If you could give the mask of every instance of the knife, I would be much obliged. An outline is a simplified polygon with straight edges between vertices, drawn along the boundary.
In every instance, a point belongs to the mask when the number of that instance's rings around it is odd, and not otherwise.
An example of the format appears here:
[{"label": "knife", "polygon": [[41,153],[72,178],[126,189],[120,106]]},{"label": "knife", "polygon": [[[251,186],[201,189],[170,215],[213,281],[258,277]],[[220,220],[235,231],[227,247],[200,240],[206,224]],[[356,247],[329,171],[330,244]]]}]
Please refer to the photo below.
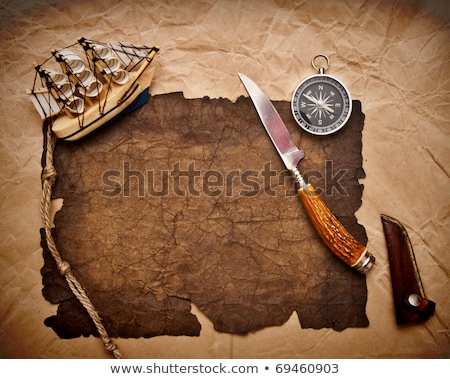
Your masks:
[{"label": "knife", "polygon": [[299,197],[313,225],[324,242],[335,255],[348,265],[362,274],[366,274],[374,264],[376,258],[366,250],[368,249],[353,237],[337,219],[328,208],[310,183],[307,183],[296,167],[305,154],[303,151],[298,149],[277,111],[271,102],[259,87],[246,75],[239,73],[240,78],[251,98],[261,121],[286,167],[291,173],[298,187]]}]

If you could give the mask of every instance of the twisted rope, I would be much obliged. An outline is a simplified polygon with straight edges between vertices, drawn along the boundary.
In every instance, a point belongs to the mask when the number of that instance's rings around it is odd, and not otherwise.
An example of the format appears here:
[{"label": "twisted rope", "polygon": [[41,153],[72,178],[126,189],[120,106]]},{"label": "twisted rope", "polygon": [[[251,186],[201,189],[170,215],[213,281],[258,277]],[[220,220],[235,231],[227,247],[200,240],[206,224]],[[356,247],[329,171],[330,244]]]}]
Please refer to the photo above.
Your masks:
[{"label": "twisted rope", "polygon": [[50,206],[52,198],[52,189],[56,179],[57,173],[53,163],[53,158],[54,148],[56,144],[56,138],[52,133],[50,125],[48,125],[46,135],[46,146],[45,165],[42,174],[41,216],[43,221],[46,239],[48,248],[55,261],[60,274],[64,276],[71,290],[75,296],[85,308],[92,320],[102,340],[106,350],[113,353],[116,358],[122,357],[117,345],[110,339],[98,313],[88,297],[84,289],[78,281],[72,271],[69,263],[63,260],[56,246],[52,233],[52,223],[50,215]]}]

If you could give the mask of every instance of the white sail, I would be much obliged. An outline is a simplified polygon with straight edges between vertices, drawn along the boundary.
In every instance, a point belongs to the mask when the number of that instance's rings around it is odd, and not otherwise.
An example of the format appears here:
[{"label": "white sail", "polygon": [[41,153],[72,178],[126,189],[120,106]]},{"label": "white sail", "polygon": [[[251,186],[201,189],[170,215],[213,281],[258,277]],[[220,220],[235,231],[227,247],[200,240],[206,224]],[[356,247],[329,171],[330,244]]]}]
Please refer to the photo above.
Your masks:
[{"label": "white sail", "polygon": [[60,85],[69,82],[69,78],[63,73],[59,71],[52,69],[45,69],[46,72],[54,83],[57,85]]},{"label": "white sail", "polygon": [[75,91],[76,89],[74,84],[70,82],[67,82],[57,86],[57,92],[60,97],[65,100],[67,100],[74,96],[75,95]]},{"label": "white sail", "polygon": [[30,97],[30,99],[41,117],[43,119],[47,118],[51,116],[59,113],[61,109],[60,105],[58,103],[47,89],[40,89],[36,90],[30,90],[26,92]]},{"label": "white sail", "polygon": [[95,97],[99,95],[102,92],[103,86],[101,82],[97,80],[94,80],[87,85],[79,88],[79,91],[82,95],[90,97]]},{"label": "white sail", "polygon": [[102,83],[97,79],[92,71],[87,69],[75,75],[81,85],[78,91],[83,95],[90,97],[94,97],[98,96],[101,92],[103,88]]},{"label": "white sail", "polygon": [[125,70],[121,69],[112,73],[111,77],[114,82],[121,85],[126,84],[130,79],[131,78],[129,72]]},{"label": "white sail", "polygon": [[84,103],[83,99],[80,98],[75,96],[75,97],[66,102],[65,107],[71,112],[75,114],[80,114],[84,112]]},{"label": "white sail", "polygon": [[57,51],[63,58],[65,62],[70,69],[74,74],[76,74],[80,73],[86,69],[86,66],[82,58],[81,58],[71,50],[66,48],[61,49]]},{"label": "white sail", "polygon": [[118,58],[114,57],[109,57],[111,58],[104,59],[102,60],[102,64],[104,71],[108,74],[110,74],[120,69],[120,62]]},{"label": "white sail", "polygon": [[81,85],[86,86],[90,84],[91,82],[96,80],[96,78],[92,71],[88,69],[85,69],[85,70],[77,74],[76,75],[76,76],[78,80]]},{"label": "white sail", "polygon": [[110,75],[111,79],[116,83],[122,85],[126,84],[131,78],[129,72],[121,68],[121,64],[120,60],[116,57],[111,56],[110,58],[103,59],[102,63],[103,69],[106,74]]},{"label": "white sail", "polygon": [[101,69],[105,74],[109,75],[114,83],[122,85],[126,84],[131,78],[129,72],[122,68],[122,63],[120,58],[113,49],[109,46],[104,44],[96,43],[92,41],[86,40],[92,48],[93,53],[98,59]]},{"label": "white sail", "polygon": [[102,59],[107,59],[115,56],[112,49],[106,45],[104,45],[96,43],[90,43],[93,48],[94,51],[97,56]]},{"label": "white sail", "polygon": [[145,51],[149,49],[147,46],[135,46],[130,44],[126,44],[114,41],[108,43],[125,66],[129,66],[131,64],[135,64],[137,63],[147,56],[148,52]]},{"label": "white sail", "polygon": [[56,70],[52,69],[47,69],[43,71],[49,76],[47,77],[52,81],[54,89],[60,97],[64,100],[66,100],[74,96],[76,89],[74,83],[70,82],[68,76]]}]

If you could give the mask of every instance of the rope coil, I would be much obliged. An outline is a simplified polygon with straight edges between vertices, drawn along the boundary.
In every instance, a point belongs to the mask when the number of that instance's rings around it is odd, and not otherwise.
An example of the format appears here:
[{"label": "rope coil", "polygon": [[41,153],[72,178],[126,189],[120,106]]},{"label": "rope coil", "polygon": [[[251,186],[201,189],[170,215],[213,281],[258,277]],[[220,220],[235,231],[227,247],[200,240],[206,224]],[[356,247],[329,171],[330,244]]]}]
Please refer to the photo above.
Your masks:
[{"label": "rope coil", "polygon": [[71,269],[70,263],[63,260],[56,246],[52,233],[52,222],[50,214],[50,206],[52,199],[52,188],[55,183],[57,175],[56,169],[53,165],[53,154],[56,143],[56,139],[51,130],[51,125],[47,124],[46,140],[45,165],[41,176],[42,184],[41,209],[41,214],[44,226],[46,241],[49,250],[56,263],[59,273],[64,276],[72,292],[86,310],[91,318],[103,342],[104,347],[107,351],[112,352],[115,358],[123,358],[117,345],[113,343],[108,334],[97,311]]}]

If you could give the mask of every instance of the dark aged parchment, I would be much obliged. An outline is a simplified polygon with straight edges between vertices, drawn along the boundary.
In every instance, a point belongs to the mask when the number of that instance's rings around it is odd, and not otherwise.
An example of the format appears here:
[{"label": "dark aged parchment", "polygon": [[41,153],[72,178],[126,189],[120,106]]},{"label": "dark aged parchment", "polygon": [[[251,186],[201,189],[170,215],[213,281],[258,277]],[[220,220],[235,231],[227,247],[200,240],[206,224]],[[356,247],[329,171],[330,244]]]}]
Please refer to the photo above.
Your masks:
[{"label": "dark aged parchment", "polygon": [[[262,125],[249,98],[241,97],[234,103],[226,99],[185,99],[182,93],[152,96],[147,105],[78,143],[58,142],[55,154],[55,166],[59,175],[54,190],[54,198],[64,198],[64,205],[55,218],[55,235],[59,250],[85,288],[103,320],[111,337],[149,337],[157,335],[199,335],[201,326],[190,310],[191,302],[196,304],[220,332],[245,334],[268,326],[281,325],[296,311],[302,328],[332,328],[336,330],[369,325],[365,310],[367,294],[365,278],[342,263],[326,248],[312,227],[293,188],[293,184]],[[301,131],[293,119],[289,102],[274,102],[295,141],[307,153],[299,166],[300,171],[313,183],[329,207],[346,227],[364,244],[367,240],[364,228],[358,224],[354,214],[361,204],[362,188],[357,179],[362,177],[361,136],[364,120],[360,102],[353,100],[353,112],[348,124],[337,134],[325,137],[313,136]],[[42,270],[45,299],[58,304],[58,314],[44,320],[62,339],[97,334],[87,315],[56,270],[43,240],[45,264]]]}]

